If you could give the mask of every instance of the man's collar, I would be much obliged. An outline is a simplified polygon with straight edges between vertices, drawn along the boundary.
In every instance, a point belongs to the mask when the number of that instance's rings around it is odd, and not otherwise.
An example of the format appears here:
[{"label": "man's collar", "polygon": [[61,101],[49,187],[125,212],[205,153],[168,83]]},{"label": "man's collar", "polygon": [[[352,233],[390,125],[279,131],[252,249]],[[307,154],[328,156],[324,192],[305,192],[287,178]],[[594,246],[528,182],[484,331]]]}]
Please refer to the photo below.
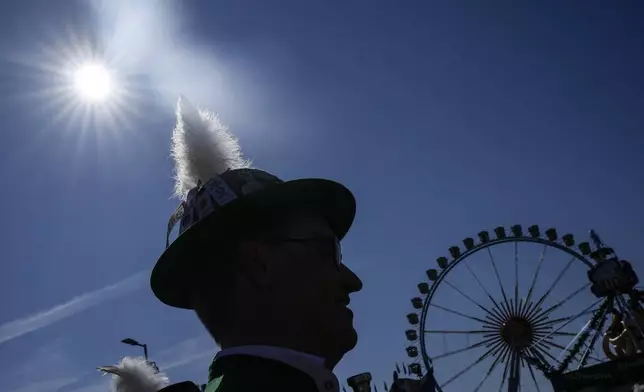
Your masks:
[{"label": "man's collar", "polygon": [[218,352],[215,359],[229,355],[240,354],[252,355],[279,360],[282,358],[292,358],[298,361],[305,361],[319,366],[324,367],[325,360],[323,358],[310,354],[286,348],[281,347],[258,345],[248,345],[246,346],[241,346],[224,349]]},{"label": "man's collar", "polygon": [[288,365],[305,373],[311,377],[316,383],[319,392],[339,392],[339,383],[335,375],[325,367],[325,360],[317,356],[285,348],[269,346],[252,345],[254,346],[241,346],[224,349],[218,352],[214,360],[231,355],[248,355],[278,361]]}]

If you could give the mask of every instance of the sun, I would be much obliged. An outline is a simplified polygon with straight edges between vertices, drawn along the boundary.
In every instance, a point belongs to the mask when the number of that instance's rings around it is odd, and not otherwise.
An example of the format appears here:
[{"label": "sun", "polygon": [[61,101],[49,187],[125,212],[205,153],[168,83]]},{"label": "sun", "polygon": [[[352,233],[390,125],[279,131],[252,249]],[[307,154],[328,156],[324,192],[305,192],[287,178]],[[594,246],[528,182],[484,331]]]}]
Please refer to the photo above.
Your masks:
[{"label": "sun", "polygon": [[112,77],[108,69],[104,65],[93,63],[80,65],[74,74],[74,86],[76,90],[83,99],[93,102],[98,102],[105,101],[110,95],[113,89],[112,82]]}]

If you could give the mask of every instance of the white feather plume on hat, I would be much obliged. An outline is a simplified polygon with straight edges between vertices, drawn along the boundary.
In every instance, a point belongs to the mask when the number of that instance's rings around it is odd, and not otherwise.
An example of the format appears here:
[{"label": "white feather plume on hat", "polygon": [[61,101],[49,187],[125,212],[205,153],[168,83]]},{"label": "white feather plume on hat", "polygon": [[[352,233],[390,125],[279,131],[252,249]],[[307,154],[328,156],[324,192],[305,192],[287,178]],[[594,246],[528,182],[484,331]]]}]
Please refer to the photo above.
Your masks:
[{"label": "white feather plume on hat", "polygon": [[100,367],[97,369],[106,373],[113,374],[112,385],[112,392],[157,392],[169,384],[169,380],[166,375],[155,368],[143,358],[125,357],[115,366],[106,366]]},{"label": "white feather plume on hat", "polygon": [[217,116],[210,112],[198,109],[189,102],[184,97],[180,97],[177,106],[177,122],[172,137],[172,146],[171,150],[175,163],[175,195],[180,198],[184,198],[189,190],[197,186],[200,181],[204,183],[229,169],[237,169],[250,167],[250,162],[244,159],[238,141],[219,120]]}]

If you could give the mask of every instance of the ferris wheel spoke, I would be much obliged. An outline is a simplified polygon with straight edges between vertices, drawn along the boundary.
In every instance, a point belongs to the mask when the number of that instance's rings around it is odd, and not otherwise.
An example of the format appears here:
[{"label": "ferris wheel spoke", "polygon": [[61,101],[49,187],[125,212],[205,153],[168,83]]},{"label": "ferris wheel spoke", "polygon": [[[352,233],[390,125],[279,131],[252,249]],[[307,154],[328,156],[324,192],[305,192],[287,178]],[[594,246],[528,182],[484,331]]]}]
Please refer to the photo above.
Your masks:
[{"label": "ferris wheel spoke", "polygon": [[505,307],[505,312],[506,310],[507,314],[511,314],[512,313],[510,305],[501,280],[494,258],[491,251],[489,247],[486,249],[493,267],[503,298]]},{"label": "ferris wheel spoke", "polygon": [[520,316],[524,317],[530,303],[532,296],[533,291],[537,280],[540,273],[541,267],[545,258],[545,254],[548,246],[544,244],[541,253],[539,260],[537,264],[536,270],[534,275],[525,300],[524,305],[520,312]]},{"label": "ferris wheel spoke", "polygon": [[435,307],[444,311],[469,319],[479,322],[480,322],[486,325],[492,325],[490,322],[483,319],[472,316],[467,315],[463,313],[459,312],[453,310],[436,304],[431,304],[430,302],[429,306]]},{"label": "ferris wheel spoke", "polygon": [[515,274],[514,295],[514,314],[518,314],[519,308],[519,285],[518,262],[518,242],[514,242],[514,265],[515,269],[514,270]]},{"label": "ferris wheel spoke", "polygon": [[510,366],[511,361],[506,359],[503,373],[501,380],[501,384],[499,388],[499,392],[500,392],[503,390],[503,386],[505,385],[506,378],[508,374],[508,370]]},{"label": "ferris wheel spoke", "polygon": [[548,339],[545,339],[540,343],[546,346],[548,346],[560,349],[563,351],[567,350],[565,349],[567,348],[563,346]]},{"label": "ferris wheel spoke", "polygon": [[538,311],[538,309],[543,303],[560,281],[564,275],[570,267],[576,258],[574,255],[568,262],[561,272],[560,272],[551,285],[546,291],[533,306],[529,307],[529,310],[525,318],[532,318],[535,311]]},{"label": "ferris wheel spoke", "polygon": [[572,316],[563,317],[555,319],[549,320],[545,320],[537,324],[535,324],[535,328],[539,329],[546,328],[551,328],[555,324],[571,321],[585,315],[589,315],[594,313],[597,309],[590,309],[583,312],[579,314]]},{"label": "ferris wheel spoke", "polygon": [[481,362],[495,351],[503,346],[503,342],[499,341],[494,346],[489,349],[478,358],[472,363],[460,371],[444,383],[439,386],[443,388],[473,368],[473,367]]},{"label": "ferris wheel spoke", "polygon": [[540,363],[547,366],[552,366],[552,364],[546,358],[546,356],[550,355],[548,356],[555,362],[557,362],[556,358],[553,357],[553,356],[546,352],[547,355],[542,354],[541,352],[534,347],[530,347],[525,350],[530,353],[533,358],[537,358]]},{"label": "ferris wheel spoke", "polygon": [[461,290],[449,282],[445,279],[444,278],[443,282],[456,291],[475,305],[481,309],[485,312],[495,321],[501,323],[503,322],[503,319],[497,315],[493,313],[488,309],[483,306],[466,294]]},{"label": "ferris wheel spoke", "polygon": [[474,392],[477,392],[491,375],[494,370],[505,356],[510,349],[510,345],[500,345],[501,349],[491,355],[497,355],[495,359],[488,370],[483,378],[474,390]]},{"label": "ferris wheel spoke", "polygon": [[[556,331],[558,332],[553,332],[549,335],[554,336],[566,336],[573,337],[578,335],[578,332],[568,332]],[[550,329],[544,329],[536,332],[535,331],[535,336],[539,336],[539,337],[547,335]]]},{"label": "ferris wheel spoke", "polygon": [[460,353],[469,351],[482,346],[488,346],[491,344],[495,344],[502,339],[496,336],[484,340],[479,342],[460,349],[455,350],[439,355],[433,358],[432,357],[433,361],[451,356]]},{"label": "ferris wheel spoke", "polygon": [[[549,333],[549,334],[544,337],[540,339],[535,343],[534,342],[533,347],[545,339],[549,338],[554,332],[558,332],[573,321],[581,317],[588,312],[598,304],[604,300],[604,298],[600,298],[600,299],[596,301],[591,305],[575,316],[571,316],[570,318],[554,331]],[[595,310],[591,311],[594,313]]]},{"label": "ferris wheel spoke", "polygon": [[486,319],[493,321],[493,323],[499,325],[501,324],[510,317],[510,315],[505,314],[503,309],[498,307],[494,307],[496,308],[491,308],[490,311],[494,314],[492,315],[485,315]]},{"label": "ferris wheel spoke", "polygon": [[494,308],[492,309],[496,308],[501,309],[501,307],[499,304],[485,287],[481,281],[478,277],[472,270],[467,262],[466,258],[463,262],[463,263],[469,272],[481,288],[492,302],[494,304]]},{"label": "ferris wheel spoke", "polygon": [[[542,360],[545,359],[544,356],[547,357],[553,361],[553,363],[557,363],[559,362],[556,357],[555,357],[550,353],[543,348],[539,346],[533,346],[531,352],[535,353],[535,352],[540,354],[539,356]],[[545,361],[546,364],[549,361]]]},{"label": "ferris wheel spoke", "polygon": [[493,333],[496,331],[490,330],[424,330],[423,332],[427,334],[469,334],[473,335],[477,334],[481,334],[483,335],[488,334],[488,335]]},{"label": "ferris wheel spoke", "polygon": [[522,357],[521,359],[522,363],[525,363],[526,367],[527,367],[532,379],[534,384],[537,391],[538,392],[540,392],[540,389],[533,370],[533,366],[529,363]]},{"label": "ferris wheel spoke", "polygon": [[501,357],[501,362],[505,363],[505,362],[509,360],[512,354],[512,347],[508,345],[505,345],[509,348],[507,351],[503,352],[503,354]]},{"label": "ferris wheel spoke", "polygon": [[542,330],[535,330],[534,335],[535,338],[540,340],[540,339],[544,338],[550,341],[554,341],[555,337],[564,337],[573,338],[577,336],[580,332],[571,332],[553,331],[550,329],[544,329]]},{"label": "ferris wheel spoke", "polygon": [[523,308],[524,304],[524,299],[522,298],[520,298],[518,302],[515,306],[515,308],[514,315],[518,316],[520,314],[520,310]]},{"label": "ferris wheel spoke", "polygon": [[559,302],[553,305],[544,311],[539,314],[538,317],[534,318],[533,321],[536,325],[542,321],[552,312],[557,309],[570,300],[575,297],[589,287],[591,283],[587,283],[582,286],[570,294]]}]

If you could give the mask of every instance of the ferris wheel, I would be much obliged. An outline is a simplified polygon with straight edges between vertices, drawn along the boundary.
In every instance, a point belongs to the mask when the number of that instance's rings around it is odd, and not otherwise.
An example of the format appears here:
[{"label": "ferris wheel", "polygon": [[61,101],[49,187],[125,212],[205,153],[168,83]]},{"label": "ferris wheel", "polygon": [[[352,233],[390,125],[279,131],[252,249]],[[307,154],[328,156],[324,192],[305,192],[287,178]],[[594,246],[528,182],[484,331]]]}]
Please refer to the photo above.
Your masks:
[{"label": "ferris wheel", "polygon": [[[426,271],[429,281],[417,285],[421,296],[411,299],[414,312],[406,315],[411,328],[406,331],[406,338],[411,344],[405,349],[413,362],[407,369],[418,376],[431,374],[437,390],[470,391],[547,391],[552,389],[558,376],[630,355],[644,352],[644,312],[641,307],[642,294],[634,288],[638,280],[629,263],[618,258],[613,250],[604,245],[597,234],[591,231],[589,242],[576,243],[572,234],[559,235],[556,229],[550,227],[543,235],[537,225],[530,226],[525,234],[520,224],[509,228],[497,227],[492,234],[486,231],[479,232],[477,240],[465,237],[462,247],[454,246],[448,249],[450,257],[437,258],[437,267]],[[626,343],[618,344],[616,327],[630,331]],[[630,328],[623,322],[638,319]]]}]

